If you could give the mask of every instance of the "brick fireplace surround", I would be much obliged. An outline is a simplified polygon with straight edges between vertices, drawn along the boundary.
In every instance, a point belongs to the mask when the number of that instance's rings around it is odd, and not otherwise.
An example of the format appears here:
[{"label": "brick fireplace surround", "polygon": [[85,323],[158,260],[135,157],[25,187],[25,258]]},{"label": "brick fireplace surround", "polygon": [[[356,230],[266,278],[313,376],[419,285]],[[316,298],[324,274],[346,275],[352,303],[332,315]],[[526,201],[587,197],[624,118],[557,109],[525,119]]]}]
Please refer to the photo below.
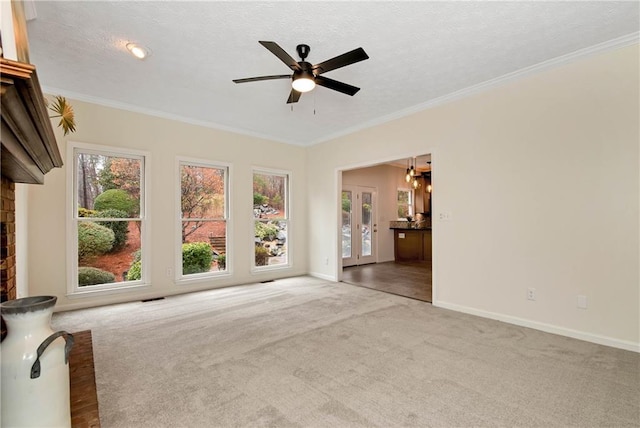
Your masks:
[{"label": "brick fireplace surround", "polygon": [[16,267],[15,244],[15,184],[4,176],[1,180],[1,232],[0,249],[2,260],[0,267],[1,285],[1,301],[11,300],[16,299]]},{"label": "brick fireplace surround", "polygon": [[[0,268],[0,277],[1,281],[0,298],[0,302],[16,299],[16,274],[15,229],[15,183],[2,175],[1,181],[0,204],[1,211],[0,212],[1,219],[0,226],[1,233],[0,244],[1,261]],[[1,334],[2,339],[6,334],[6,328],[2,319]]]}]

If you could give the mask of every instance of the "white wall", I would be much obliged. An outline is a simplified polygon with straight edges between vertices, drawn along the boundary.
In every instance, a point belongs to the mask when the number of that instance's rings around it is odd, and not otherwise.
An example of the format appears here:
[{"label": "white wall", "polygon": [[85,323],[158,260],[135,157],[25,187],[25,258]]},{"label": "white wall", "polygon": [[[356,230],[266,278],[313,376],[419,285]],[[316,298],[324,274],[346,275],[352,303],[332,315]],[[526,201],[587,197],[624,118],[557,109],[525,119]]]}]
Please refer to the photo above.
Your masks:
[{"label": "white wall", "polygon": [[[434,304],[623,348],[640,350],[639,201],[639,48],[634,45],[571,63],[459,100],[311,147],[308,152],[309,195],[310,222],[317,225],[310,235],[309,271],[316,275],[335,279],[338,274],[338,170],[356,164],[361,165],[432,152],[435,219],[443,210],[452,214],[450,222],[434,222]],[[587,295],[588,309],[577,309],[577,295]],[[528,287],[536,288],[537,301],[529,301],[525,298]],[[332,261],[327,267],[321,262],[326,256]]]},{"label": "white wall", "polygon": [[369,186],[377,189],[377,240],[377,262],[385,262],[394,260],[394,240],[393,230],[389,229],[389,222],[397,219],[397,188],[410,188],[409,184],[404,180],[405,170],[394,166],[385,165],[376,166],[345,171],[342,174],[342,184],[346,185]]},{"label": "white wall", "polygon": [[[151,192],[148,206],[151,225],[150,247],[151,255],[151,285],[149,289],[98,297],[67,298],[66,201],[66,165],[47,174],[44,186],[28,186],[28,274],[30,295],[54,295],[58,297],[57,310],[132,300],[303,274],[307,272],[307,232],[305,150],[302,148],[178,122],[72,100],[76,114],[77,132],[65,137],[56,129],[60,151],[65,157],[68,140],[86,143],[148,151],[151,155]],[[175,164],[177,156],[232,163],[231,224],[232,256],[235,262],[232,276],[196,284],[176,285],[173,280],[165,275],[167,267],[174,268],[175,224]],[[293,265],[292,269],[251,274],[250,269],[253,255],[252,192],[252,166],[265,167],[292,171],[291,188],[291,215],[290,246]]]}]

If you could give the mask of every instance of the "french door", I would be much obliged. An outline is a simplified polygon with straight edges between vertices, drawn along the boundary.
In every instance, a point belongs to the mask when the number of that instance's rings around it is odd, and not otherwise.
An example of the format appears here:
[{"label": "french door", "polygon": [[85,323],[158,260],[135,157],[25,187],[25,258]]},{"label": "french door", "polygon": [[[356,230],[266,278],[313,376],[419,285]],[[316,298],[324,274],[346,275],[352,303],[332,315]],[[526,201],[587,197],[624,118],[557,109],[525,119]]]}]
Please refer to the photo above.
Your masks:
[{"label": "french door", "polygon": [[377,262],[376,252],[377,244],[377,188],[344,185],[342,192],[342,227],[341,231],[342,241],[342,255],[343,267]]}]

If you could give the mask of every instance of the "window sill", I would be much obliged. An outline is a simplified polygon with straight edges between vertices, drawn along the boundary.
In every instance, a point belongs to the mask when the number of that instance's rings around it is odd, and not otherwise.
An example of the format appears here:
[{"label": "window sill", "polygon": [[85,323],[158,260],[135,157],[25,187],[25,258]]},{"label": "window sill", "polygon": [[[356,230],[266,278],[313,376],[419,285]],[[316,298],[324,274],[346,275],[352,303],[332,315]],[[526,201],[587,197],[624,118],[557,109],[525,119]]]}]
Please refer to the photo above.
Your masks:
[{"label": "window sill", "polygon": [[259,274],[263,272],[269,272],[283,270],[288,270],[292,269],[293,266],[289,264],[283,264],[281,265],[272,265],[257,267],[252,267],[251,270],[251,274],[255,275]]},{"label": "window sill", "polygon": [[134,285],[107,287],[95,289],[90,289],[86,290],[84,289],[68,293],[66,296],[73,299],[78,298],[82,298],[116,294],[137,291],[151,288],[151,284],[143,283],[139,283],[141,284]]},{"label": "window sill", "polygon": [[229,271],[220,272],[199,274],[195,274],[189,277],[183,277],[175,280],[175,284],[179,286],[187,286],[192,284],[196,284],[211,281],[215,281],[228,278],[232,276],[232,273]]}]

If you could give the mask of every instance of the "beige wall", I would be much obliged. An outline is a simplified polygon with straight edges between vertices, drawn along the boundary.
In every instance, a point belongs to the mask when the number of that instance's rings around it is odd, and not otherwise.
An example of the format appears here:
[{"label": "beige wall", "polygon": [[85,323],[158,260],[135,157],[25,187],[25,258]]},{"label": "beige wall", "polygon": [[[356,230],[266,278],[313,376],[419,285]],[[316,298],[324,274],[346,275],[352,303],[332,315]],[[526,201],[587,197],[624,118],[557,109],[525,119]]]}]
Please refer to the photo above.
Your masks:
[{"label": "beige wall", "polygon": [[[61,152],[66,159],[67,141],[95,144],[141,150],[150,152],[151,178],[148,206],[151,224],[150,244],[151,288],[99,297],[67,298],[66,204],[67,191],[66,172],[68,164],[47,174],[44,186],[28,186],[28,251],[27,258],[30,295],[54,295],[58,297],[57,310],[165,295],[307,273],[307,234],[305,149],[231,133],[72,100],[78,125],[77,132],[66,137],[58,132],[57,139]],[[201,283],[176,285],[172,278],[166,277],[166,269],[175,267],[174,253],[175,249],[176,156],[232,163],[231,224],[232,255],[234,260],[232,276]],[[252,166],[292,171],[290,247],[294,263],[291,269],[254,274],[250,272],[253,247],[252,204]]]},{"label": "beige wall", "polygon": [[[309,205],[310,223],[322,225],[310,232],[309,271],[320,277],[338,278],[337,229],[340,169],[432,152],[434,196],[434,304],[624,348],[640,350],[639,235],[639,67],[638,44],[571,63],[459,100],[311,147],[306,155],[315,161],[308,163]],[[577,309],[577,295],[587,295],[588,309]],[[536,288],[537,301],[529,301],[525,298],[528,287]],[[439,212],[450,212],[450,221],[437,221]],[[326,257],[332,262],[327,266],[320,262]]]}]

